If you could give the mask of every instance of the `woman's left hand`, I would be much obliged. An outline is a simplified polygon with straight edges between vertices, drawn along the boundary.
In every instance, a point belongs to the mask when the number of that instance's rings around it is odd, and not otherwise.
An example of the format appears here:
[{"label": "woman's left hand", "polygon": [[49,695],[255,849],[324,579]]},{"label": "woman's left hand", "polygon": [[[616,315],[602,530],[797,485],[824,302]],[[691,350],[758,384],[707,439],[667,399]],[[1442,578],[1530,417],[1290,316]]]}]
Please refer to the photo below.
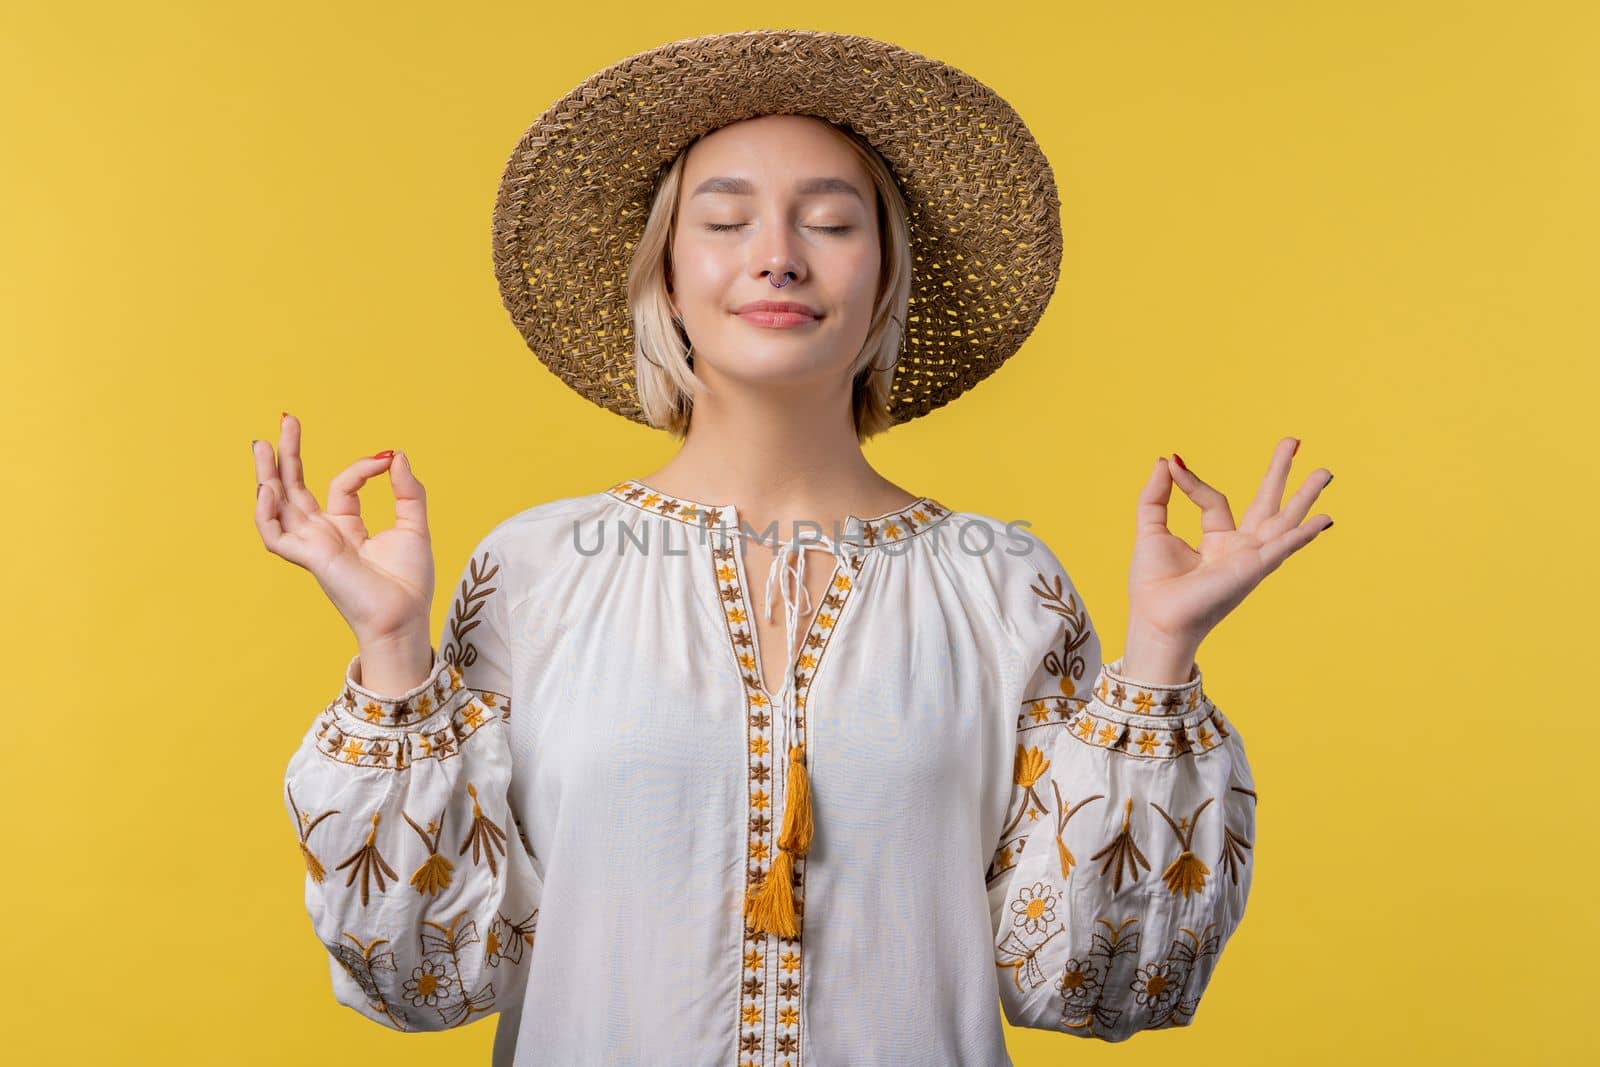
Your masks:
[{"label": "woman's left hand", "polygon": [[[1127,677],[1157,684],[1175,684],[1189,679],[1194,658],[1204,638],[1258,583],[1333,522],[1325,513],[1303,522],[1309,510],[1333,476],[1324,467],[1313,472],[1285,505],[1282,497],[1299,440],[1289,436],[1278,442],[1264,479],[1237,528],[1226,496],[1182,466],[1182,459],[1161,457],[1138,499],[1136,536],[1129,577],[1130,607],[1128,637],[1121,670]],[[1168,503],[1174,482],[1201,510],[1202,535],[1197,550],[1167,529]]]}]

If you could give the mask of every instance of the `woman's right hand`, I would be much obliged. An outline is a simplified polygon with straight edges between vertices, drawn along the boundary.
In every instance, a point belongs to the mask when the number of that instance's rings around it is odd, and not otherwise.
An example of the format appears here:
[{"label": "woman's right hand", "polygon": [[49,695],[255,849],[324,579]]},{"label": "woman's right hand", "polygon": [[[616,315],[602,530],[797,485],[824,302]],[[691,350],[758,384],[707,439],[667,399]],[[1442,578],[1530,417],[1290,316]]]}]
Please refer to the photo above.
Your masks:
[{"label": "woman's right hand", "polygon": [[[311,572],[352,629],[362,649],[411,644],[430,651],[429,616],[434,584],[434,563],[427,521],[425,488],[413,475],[403,452],[357,459],[330,481],[327,509],[323,509],[305,485],[300,452],[300,422],[287,413],[281,420],[277,459],[269,442],[260,439],[252,443],[258,492],[254,521],[267,550]],[[358,489],[387,468],[395,501],[395,526],[370,537],[361,519]]]}]

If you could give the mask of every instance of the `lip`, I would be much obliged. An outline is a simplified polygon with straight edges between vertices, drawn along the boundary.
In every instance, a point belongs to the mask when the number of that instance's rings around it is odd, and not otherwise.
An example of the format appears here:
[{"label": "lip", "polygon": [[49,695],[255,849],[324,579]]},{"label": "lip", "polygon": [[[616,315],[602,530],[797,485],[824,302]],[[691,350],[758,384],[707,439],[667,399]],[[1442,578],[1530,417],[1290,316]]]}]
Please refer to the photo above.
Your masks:
[{"label": "lip", "polygon": [[759,311],[766,312],[781,312],[803,314],[813,318],[821,318],[820,310],[805,304],[789,301],[757,300],[741,306],[735,309],[736,314],[742,314]]},{"label": "lip", "polygon": [[753,325],[768,327],[792,327],[810,324],[820,320],[820,312],[805,304],[787,301],[758,300],[746,304],[735,310],[738,316]]}]

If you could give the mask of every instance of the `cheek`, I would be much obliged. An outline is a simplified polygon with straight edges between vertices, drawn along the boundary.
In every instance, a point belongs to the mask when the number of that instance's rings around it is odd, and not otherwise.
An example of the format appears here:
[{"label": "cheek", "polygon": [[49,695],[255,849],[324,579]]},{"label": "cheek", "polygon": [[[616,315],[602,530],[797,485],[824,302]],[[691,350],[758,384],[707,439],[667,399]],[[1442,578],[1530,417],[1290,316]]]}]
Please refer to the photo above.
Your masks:
[{"label": "cheek", "polygon": [[870,256],[853,257],[843,269],[843,274],[849,278],[850,301],[857,317],[870,318],[875,304],[880,268],[877,254],[874,250]]},{"label": "cheek", "polygon": [[712,251],[689,244],[680,246],[674,253],[674,286],[679,292],[691,297],[715,297],[726,282],[729,267]]}]

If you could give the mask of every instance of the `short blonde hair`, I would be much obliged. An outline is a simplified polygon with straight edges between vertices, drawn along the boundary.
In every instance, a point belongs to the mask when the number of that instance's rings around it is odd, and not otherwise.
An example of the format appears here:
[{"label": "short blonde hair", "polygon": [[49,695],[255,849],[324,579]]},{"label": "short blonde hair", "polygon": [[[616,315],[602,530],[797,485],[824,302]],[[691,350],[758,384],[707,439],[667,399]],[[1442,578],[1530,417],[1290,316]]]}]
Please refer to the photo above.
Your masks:
[{"label": "short blonde hair", "polygon": [[[681,439],[686,436],[698,383],[693,374],[689,339],[673,313],[667,289],[668,259],[674,238],[683,170],[692,142],[683,148],[658,179],[645,227],[630,260],[627,297],[634,326],[635,382],[645,420]],[[902,193],[883,157],[864,139],[847,127],[818,118],[841,136],[859,157],[876,191],[879,242],[881,253],[878,289],[867,337],[849,370],[854,380],[853,412],[858,441],[864,441],[893,425],[887,405],[902,343],[912,278],[908,210]]]}]

